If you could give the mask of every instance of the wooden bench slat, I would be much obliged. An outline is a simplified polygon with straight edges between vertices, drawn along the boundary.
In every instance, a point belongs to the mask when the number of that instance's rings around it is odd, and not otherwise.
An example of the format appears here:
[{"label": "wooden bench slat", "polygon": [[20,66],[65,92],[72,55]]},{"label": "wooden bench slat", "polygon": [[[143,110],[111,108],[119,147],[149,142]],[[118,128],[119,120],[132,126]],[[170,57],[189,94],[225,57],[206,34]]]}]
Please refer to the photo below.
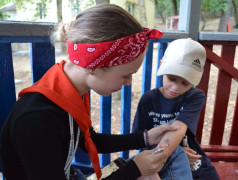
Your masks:
[{"label": "wooden bench slat", "polygon": [[[211,66],[211,62],[207,60],[204,67],[204,71],[201,81],[197,87],[198,88],[202,90],[205,94],[207,97],[208,88],[210,73]],[[196,136],[197,139],[199,143],[201,143],[203,127],[205,115],[206,103],[206,101],[204,105],[204,106],[200,114],[200,117],[197,129]],[[213,47],[214,46],[208,46],[206,47],[210,49],[211,51]]]},{"label": "wooden bench slat", "polygon": [[[210,144],[215,145],[219,145],[223,142],[222,141],[225,125],[227,111],[231,84],[231,78],[233,78],[226,73],[221,69],[219,69],[218,80],[216,94],[214,110],[212,126],[211,130],[210,143]],[[228,46],[224,45],[223,47],[222,45],[222,54],[221,52],[222,61],[225,61],[227,64],[227,68],[229,64],[229,68],[233,67],[235,54],[236,46]]]},{"label": "wooden bench slat", "polygon": [[238,146],[231,146],[227,145],[229,146],[225,145],[227,146],[213,145],[203,145],[201,146],[204,151],[207,152],[238,152]]},{"label": "wooden bench slat", "polygon": [[220,57],[216,54],[212,52],[209,48],[205,47],[207,55],[207,59],[220,69],[221,69],[230,76],[234,78],[237,82],[238,80],[238,70],[235,68],[231,66],[230,65],[229,63],[223,60],[224,59]]},{"label": "wooden bench slat", "polygon": [[229,145],[238,145],[238,129],[237,131],[238,123],[238,93],[237,91],[236,104],[234,109],[234,113],[233,120],[231,130],[229,142]]},{"label": "wooden bench slat", "polygon": [[231,79],[228,75],[223,72],[219,71],[219,75],[217,87],[215,102],[214,109],[212,125],[211,129],[210,144],[215,145],[219,145],[223,142],[222,141],[225,125],[226,117],[228,104],[229,98],[230,89],[231,83]]},{"label": "wooden bench slat", "polygon": [[234,162],[238,162],[238,153],[230,152],[225,152],[227,153],[221,152],[206,152],[206,154],[210,159],[210,160],[214,162],[223,161]]}]

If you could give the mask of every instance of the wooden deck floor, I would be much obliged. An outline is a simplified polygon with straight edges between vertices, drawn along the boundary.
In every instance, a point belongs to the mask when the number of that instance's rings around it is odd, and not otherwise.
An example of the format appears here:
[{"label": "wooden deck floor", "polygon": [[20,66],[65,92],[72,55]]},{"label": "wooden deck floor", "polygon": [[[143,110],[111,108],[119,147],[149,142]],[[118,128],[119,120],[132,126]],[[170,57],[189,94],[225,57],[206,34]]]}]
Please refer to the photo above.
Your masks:
[{"label": "wooden deck floor", "polygon": [[221,180],[238,180],[238,162],[212,162],[212,163],[216,168],[220,177]]}]

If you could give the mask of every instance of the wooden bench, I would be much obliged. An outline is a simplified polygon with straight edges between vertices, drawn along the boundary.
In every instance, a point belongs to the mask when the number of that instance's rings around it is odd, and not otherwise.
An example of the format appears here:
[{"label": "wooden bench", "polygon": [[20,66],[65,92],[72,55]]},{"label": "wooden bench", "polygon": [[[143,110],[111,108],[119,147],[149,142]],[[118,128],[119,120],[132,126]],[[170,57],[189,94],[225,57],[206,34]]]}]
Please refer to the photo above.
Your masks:
[{"label": "wooden bench", "polygon": [[[231,87],[232,79],[238,82],[238,72],[237,68],[234,68],[235,59],[235,55],[238,43],[238,39],[236,37],[236,41],[211,41],[205,40],[200,42],[206,47],[207,57],[207,61],[205,67],[205,71],[201,82],[198,87],[204,91],[207,96],[209,85],[208,87],[211,64],[215,65],[219,69],[217,82],[216,89],[214,109],[213,113],[209,145],[202,145],[202,147],[213,163],[217,170],[219,174],[221,179],[238,179],[238,130],[237,132],[238,124],[238,92],[236,92],[237,96],[235,102],[234,113],[232,117],[232,124],[230,130],[229,142],[225,145],[222,144],[222,139],[223,139],[229,99],[230,92],[235,91]],[[205,105],[201,113],[200,119],[197,132],[197,139],[201,142],[203,130],[204,126],[205,126],[204,121],[206,105]],[[212,51],[214,45],[221,45],[221,57]],[[236,61],[237,64],[237,58]]]}]

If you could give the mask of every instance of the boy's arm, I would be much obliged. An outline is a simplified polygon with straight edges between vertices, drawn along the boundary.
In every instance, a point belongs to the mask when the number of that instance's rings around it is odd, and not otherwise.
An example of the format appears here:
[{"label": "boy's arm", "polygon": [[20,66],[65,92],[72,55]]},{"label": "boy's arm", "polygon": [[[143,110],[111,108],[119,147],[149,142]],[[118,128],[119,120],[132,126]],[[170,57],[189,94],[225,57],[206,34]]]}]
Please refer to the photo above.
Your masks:
[{"label": "boy's arm", "polygon": [[165,133],[162,138],[159,144],[159,145],[168,144],[168,156],[170,156],[178,146],[182,140],[185,135],[187,129],[187,125],[184,123],[178,120],[177,120],[173,122],[172,125],[176,126],[180,126],[179,127],[176,131],[170,131]]}]

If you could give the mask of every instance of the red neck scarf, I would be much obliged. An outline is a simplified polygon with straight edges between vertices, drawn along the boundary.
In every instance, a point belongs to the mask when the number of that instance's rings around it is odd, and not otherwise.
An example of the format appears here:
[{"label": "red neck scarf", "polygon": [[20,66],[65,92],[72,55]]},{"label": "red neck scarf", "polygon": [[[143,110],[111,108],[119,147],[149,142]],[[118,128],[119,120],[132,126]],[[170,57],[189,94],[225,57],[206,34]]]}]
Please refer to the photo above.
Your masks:
[{"label": "red neck scarf", "polygon": [[89,95],[87,92],[84,96],[84,103],[81,96],[76,89],[69,79],[68,79],[63,70],[63,65],[66,63],[63,60],[60,64],[56,64],[49,69],[42,78],[30,87],[22,90],[19,94],[19,98],[26,93],[33,92],[38,92],[42,94],[52,101],[60,107],[72,115],[74,119],[77,123],[81,131],[84,133],[85,145],[98,179],[100,178],[102,174],[101,172],[98,155],[97,150],[90,136],[89,129],[92,123],[90,118],[89,111]]}]

